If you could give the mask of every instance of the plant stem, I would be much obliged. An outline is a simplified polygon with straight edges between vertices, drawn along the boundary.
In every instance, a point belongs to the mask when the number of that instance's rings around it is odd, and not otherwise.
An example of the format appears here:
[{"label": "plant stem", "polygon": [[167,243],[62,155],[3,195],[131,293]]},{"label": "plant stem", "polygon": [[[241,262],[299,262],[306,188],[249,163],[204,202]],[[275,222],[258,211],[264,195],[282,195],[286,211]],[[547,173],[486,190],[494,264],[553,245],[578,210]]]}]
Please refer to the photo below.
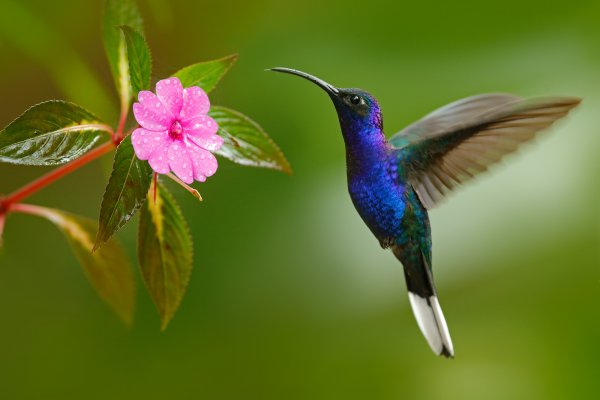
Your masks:
[{"label": "plant stem", "polygon": [[53,214],[48,208],[29,204],[18,203],[11,206],[11,211],[31,215],[44,217],[48,218],[52,216]]},{"label": "plant stem", "polygon": [[115,143],[119,143],[124,137],[123,133],[128,113],[128,107],[124,104],[121,108],[120,118],[119,121],[117,129],[113,136],[113,140]]},{"label": "plant stem", "polygon": [[176,176],[172,173],[168,172],[166,175],[181,186],[191,194],[197,199],[200,201],[203,201],[203,199],[199,192],[195,189],[191,187],[181,180]]},{"label": "plant stem", "polygon": [[108,141],[90,151],[79,158],[74,160],[69,163],[55,169],[19,189],[11,194],[0,200],[0,211],[9,209],[13,205],[30,196],[46,186],[92,161],[111,151],[116,147],[114,141]]},{"label": "plant stem", "polygon": [[2,213],[0,213],[0,247],[2,247],[3,236],[4,226],[5,224],[6,214]]}]

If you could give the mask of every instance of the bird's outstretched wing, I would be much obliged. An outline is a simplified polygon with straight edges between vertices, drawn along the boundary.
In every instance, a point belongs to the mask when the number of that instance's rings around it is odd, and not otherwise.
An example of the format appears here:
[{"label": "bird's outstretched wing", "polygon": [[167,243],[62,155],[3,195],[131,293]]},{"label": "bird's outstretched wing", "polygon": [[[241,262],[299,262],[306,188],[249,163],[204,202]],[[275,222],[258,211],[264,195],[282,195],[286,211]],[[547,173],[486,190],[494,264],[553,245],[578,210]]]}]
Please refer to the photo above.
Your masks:
[{"label": "bird's outstretched wing", "polygon": [[526,100],[507,94],[485,94],[460,100],[440,108],[393,136],[389,141],[397,150],[398,160],[407,172],[409,181],[416,190],[423,205],[428,209],[433,208],[443,199],[444,195],[501,159],[505,155],[516,150],[520,144],[534,138],[537,132],[550,126],[580,103],[581,99],[570,97],[554,97]]}]

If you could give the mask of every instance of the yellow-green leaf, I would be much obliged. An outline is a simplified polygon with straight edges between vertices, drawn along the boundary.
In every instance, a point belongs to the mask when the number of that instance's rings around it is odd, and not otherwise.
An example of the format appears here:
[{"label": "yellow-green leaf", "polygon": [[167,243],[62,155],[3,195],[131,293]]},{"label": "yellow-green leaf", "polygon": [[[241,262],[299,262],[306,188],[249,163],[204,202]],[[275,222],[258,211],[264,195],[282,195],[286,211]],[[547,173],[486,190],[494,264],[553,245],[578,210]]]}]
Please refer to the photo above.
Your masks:
[{"label": "yellow-green leaf", "polygon": [[112,240],[96,252],[92,252],[97,225],[94,221],[58,210],[34,206],[26,206],[34,210],[33,214],[43,217],[54,223],[65,235],[82,267],[87,278],[101,298],[110,305],[115,312],[127,325],[132,325],[135,303],[135,283],[130,263],[123,249],[116,241]]},{"label": "yellow-green leaf", "polygon": [[148,197],[141,213],[138,236],[138,257],[144,282],[157,308],[161,318],[161,329],[165,329],[177,310],[186,291],[192,270],[193,250],[192,241],[187,224],[178,206],[173,198],[163,186],[153,184],[148,193]]},{"label": "yellow-green leaf", "polygon": [[105,7],[103,25],[103,36],[105,49],[113,77],[119,94],[121,99],[121,105],[122,109],[128,109],[133,93],[131,86],[131,82],[129,68],[129,62],[127,56],[127,47],[125,38],[119,27],[126,25],[139,32],[143,32],[142,19],[141,15],[135,1],[131,0],[107,0]]},{"label": "yellow-green leaf", "polygon": [[142,90],[150,89],[152,63],[151,62],[151,56],[149,48],[143,36],[132,28],[128,26],[122,26],[121,29],[124,35],[127,48],[127,57],[129,65],[129,70],[132,90],[134,94]]}]

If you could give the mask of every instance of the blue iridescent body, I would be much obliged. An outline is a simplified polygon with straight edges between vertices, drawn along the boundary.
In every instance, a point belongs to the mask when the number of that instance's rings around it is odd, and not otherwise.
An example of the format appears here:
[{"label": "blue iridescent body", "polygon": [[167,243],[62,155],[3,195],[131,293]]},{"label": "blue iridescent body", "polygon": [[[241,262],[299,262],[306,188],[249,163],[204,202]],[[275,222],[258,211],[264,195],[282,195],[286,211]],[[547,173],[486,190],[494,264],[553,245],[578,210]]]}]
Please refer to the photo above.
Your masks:
[{"label": "blue iridescent body", "polygon": [[384,134],[382,113],[376,99],[360,89],[341,89],[304,72],[285,68],[274,68],[275,71],[296,75],[313,82],[328,93],[336,109],[346,148],[348,189],[354,205],[360,216],[384,249],[389,247],[403,266],[411,306],[419,327],[435,354],[452,357],[454,353],[451,338],[438,300],[431,270],[432,258],[431,230],[427,210],[437,206],[446,193],[481,172],[504,155],[517,149],[520,144],[533,138],[537,132],[549,126],[579,104],[579,98],[559,97],[525,100],[509,94],[484,94],[460,100],[438,109],[387,140]]},{"label": "blue iridescent body", "polygon": [[359,93],[367,104],[370,111],[366,116],[357,115],[342,108],[338,112],[346,149],[347,174],[349,194],[358,213],[380,243],[383,248],[398,246],[404,248],[403,263],[415,264],[417,269],[422,267],[422,256],[426,256],[430,266],[431,254],[431,235],[428,215],[411,185],[407,181],[408,174],[401,160],[408,156],[407,149],[403,150],[390,145],[384,136],[382,114],[376,101],[368,94],[354,88],[353,93]]}]

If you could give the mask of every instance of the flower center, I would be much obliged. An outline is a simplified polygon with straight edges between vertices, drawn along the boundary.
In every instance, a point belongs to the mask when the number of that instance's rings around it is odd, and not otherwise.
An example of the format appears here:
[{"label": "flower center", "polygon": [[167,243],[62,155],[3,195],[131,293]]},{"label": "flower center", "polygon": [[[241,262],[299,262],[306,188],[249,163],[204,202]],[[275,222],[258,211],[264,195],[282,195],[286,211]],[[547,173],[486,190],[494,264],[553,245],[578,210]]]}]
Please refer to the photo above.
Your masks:
[{"label": "flower center", "polygon": [[168,131],[170,136],[174,139],[181,139],[182,137],[183,129],[180,122],[176,120],[171,126]]}]

